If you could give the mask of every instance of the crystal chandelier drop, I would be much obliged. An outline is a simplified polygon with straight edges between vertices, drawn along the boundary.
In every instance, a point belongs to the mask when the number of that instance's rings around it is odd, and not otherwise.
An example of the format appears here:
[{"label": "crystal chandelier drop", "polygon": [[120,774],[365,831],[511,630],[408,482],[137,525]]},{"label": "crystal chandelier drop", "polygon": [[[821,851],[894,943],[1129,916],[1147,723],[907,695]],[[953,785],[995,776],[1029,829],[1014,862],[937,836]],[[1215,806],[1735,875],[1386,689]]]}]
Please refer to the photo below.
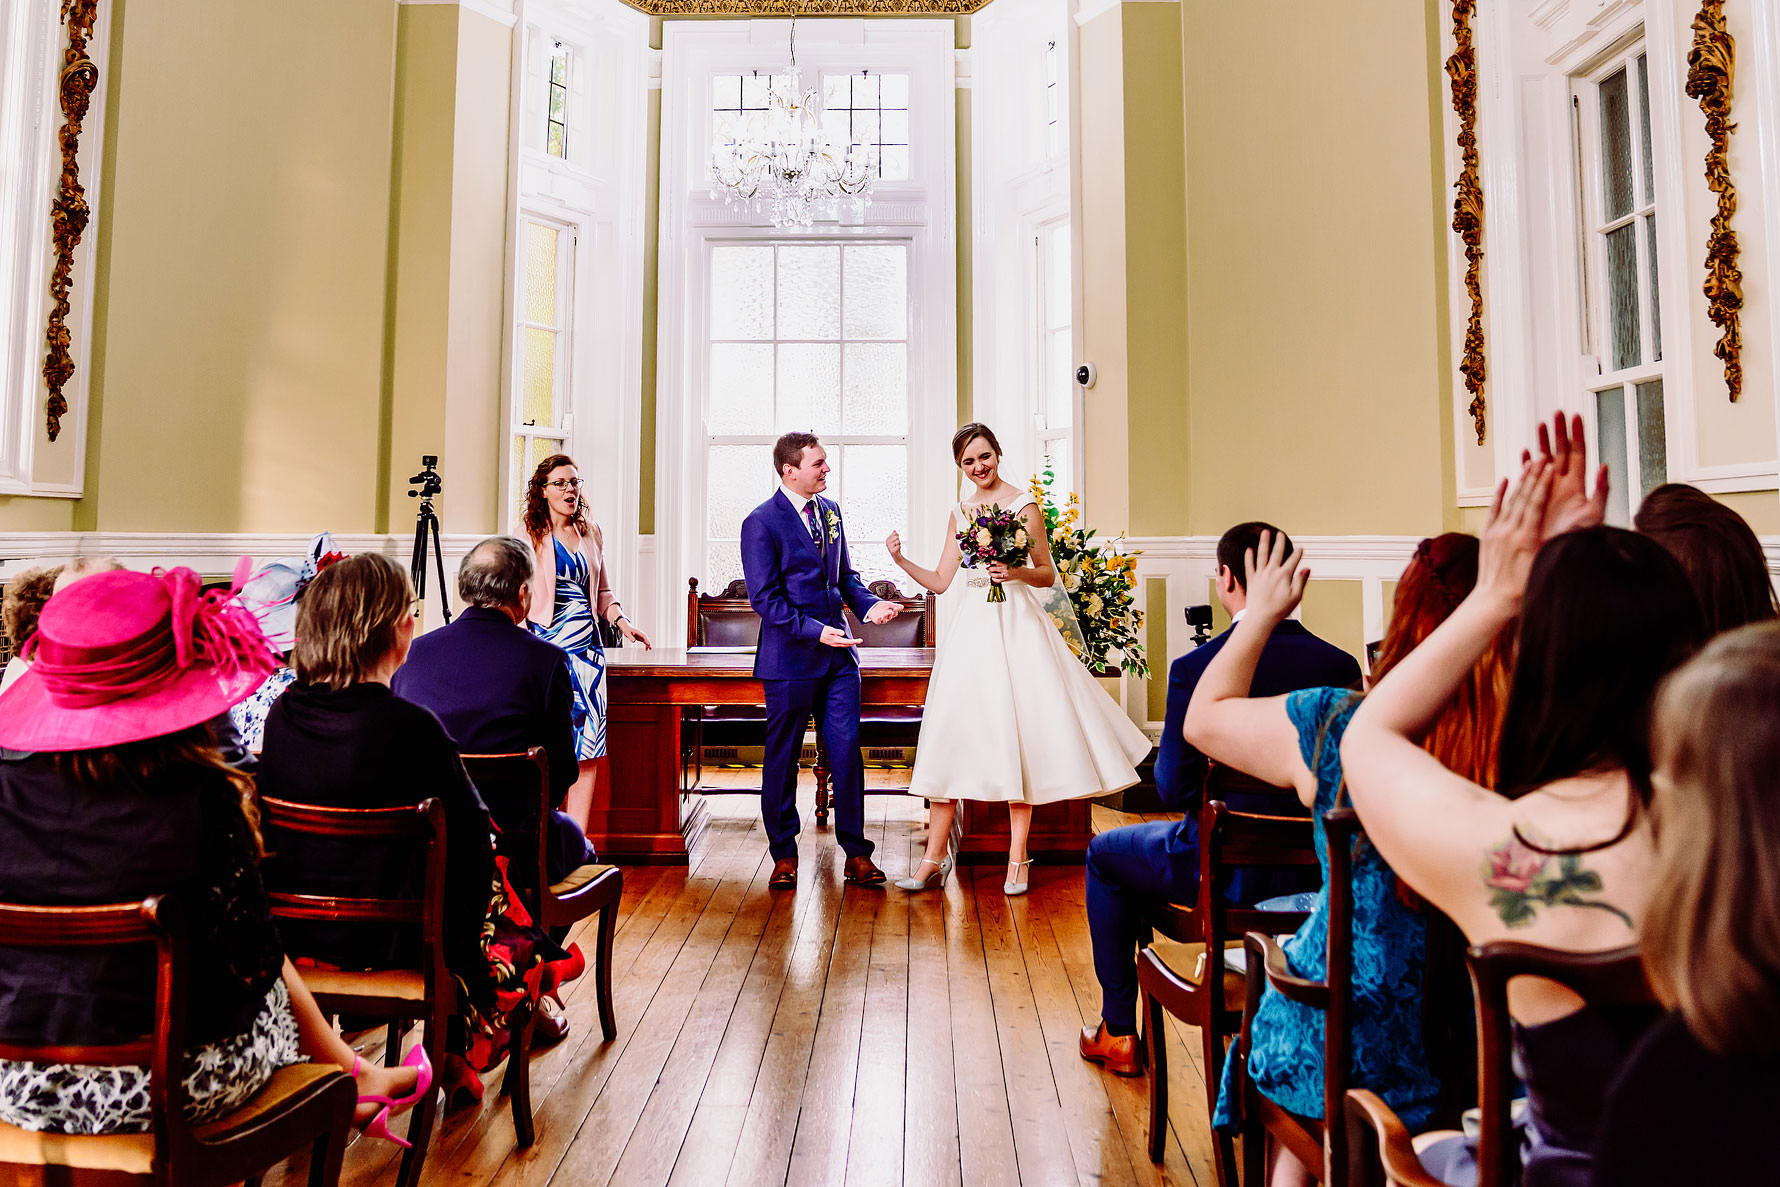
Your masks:
[{"label": "crystal chandelier drop", "polygon": [[739,205],[779,227],[809,227],[818,215],[831,219],[839,219],[843,203],[856,222],[869,204],[878,164],[868,145],[831,143],[823,133],[824,104],[819,90],[804,88],[795,55],[795,19],[792,20],[789,71],[770,80],[765,108],[733,143],[714,148],[710,165],[711,199],[723,195],[727,207]]}]

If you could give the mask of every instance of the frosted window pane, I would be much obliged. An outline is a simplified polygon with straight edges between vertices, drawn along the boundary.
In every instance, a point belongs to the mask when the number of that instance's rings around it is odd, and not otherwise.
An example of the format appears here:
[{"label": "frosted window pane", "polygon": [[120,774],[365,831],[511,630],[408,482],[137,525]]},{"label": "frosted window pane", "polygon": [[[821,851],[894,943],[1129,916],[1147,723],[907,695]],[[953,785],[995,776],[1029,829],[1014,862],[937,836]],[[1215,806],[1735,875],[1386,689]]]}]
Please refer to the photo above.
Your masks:
[{"label": "frosted window pane", "polygon": [[1633,206],[1633,176],[1632,169],[1628,80],[1626,72],[1622,69],[1601,83],[1599,93],[1602,145],[1602,166],[1606,219],[1616,219],[1630,212]]},{"label": "frosted window pane", "polygon": [[1042,389],[1045,395],[1044,426],[1051,429],[1069,429],[1073,422],[1073,378],[1071,333],[1067,328],[1049,332],[1046,368]]},{"label": "frosted window pane", "polygon": [[880,76],[881,86],[881,105],[885,108],[907,108],[909,104],[909,76],[905,74],[885,74]]},{"label": "frosted window pane", "polygon": [[741,84],[742,108],[752,110],[764,110],[768,104],[768,92],[772,81],[769,76],[755,75],[742,76]]},{"label": "frosted window pane", "polygon": [[850,107],[850,75],[826,75],[823,80],[824,107],[827,112],[843,111]]},{"label": "frosted window pane", "polygon": [[903,339],[907,337],[907,309],[906,248],[899,245],[868,245],[848,248],[845,269],[845,335],[850,339]]},{"label": "frosted window pane", "polygon": [[1629,524],[1627,493],[1628,457],[1623,388],[1616,387],[1596,393],[1597,429],[1601,461],[1608,467],[1610,487],[1608,511],[1607,515],[1610,522],[1621,525]]},{"label": "frosted window pane", "polygon": [[1663,356],[1660,315],[1659,278],[1656,230],[1656,218],[1653,214],[1645,217],[1647,252],[1646,257],[1648,269],[1648,286],[1652,340],[1652,362],[1660,362]]},{"label": "frosted window pane", "polygon": [[907,181],[911,175],[910,150],[906,147],[886,147],[881,150],[880,163],[880,176],[884,181]]},{"label": "frosted window pane", "polygon": [[778,346],[777,410],[774,432],[808,431],[820,434],[839,432],[841,417],[840,365],[841,347],[837,344],[799,344]]},{"label": "frosted window pane", "polygon": [[713,79],[713,109],[736,109],[740,107],[741,76],[718,76]]},{"label": "frosted window pane", "polygon": [[844,431],[850,434],[869,435],[901,435],[907,431],[907,346],[901,343],[850,343],[845,346],[844,370],[845,386]]},{"label": "frosted window pane", "polygon": [[741,561],[740,546],[738,542],[714,542],[707,546],[705,573],[700,583],[701,592],[720,593],[731,581],[743,579],[744,575]]},{"label": "frosted window pane", "polygon": [[1069,438],[1060,438],[1047,441],[1044,445],[1045,455],[1054,475],[1052,487],[1053,499],[1060,505],[1066,502],[1068,494],[1074,489],[1071,473],[1071,451]]},{"label": "frosted window pane", "polygon": [[853,543],[851,536],[853,529],[849,525],[849,559],[863,582],[868,586],[876,581],[889,580],[896,584],[899,590],[906,595],[920,591],[913,581],[890,561],[887,549],[881,542]]},{"label": "frosted window pane", "polygon": [[513,511],[512,519],[516,524],[525,511],[525,497],[530,476],[530,468],[526,454],[527,437],[516,435],[512,443],[512,458],[509,482],[509,504]]},{"label": "frosted window pane", "polygon": [[1642,140],[1643,201],[1647,203],[1653,201],[1654,187],[1654,167],[1650,125],[1649,81],[1647,56],[1640,55],[1637,60],[1639,87],[1638,101]]},{"label": "frosted window pane", "polygon": [[1615,370],[1638,365],[1642,361],[1637,250],[1637,225],[1633,222],[1606,235],[1607,246],[1613,362]]},{"label": "frosted window pane", "polygon": [[528,222],[526,226],[525,305],[525,320],[555,326],[556,315],[558,228]]},{"label": "frosted window pane", "polygon": [[887,111],[883,113],[881,126],[882,142],[888,144],[909,144],[909,114],[905,111]]},{"label": "frosted window pane", "polygon": [[867,73],[852,76],[853,107],[875,109],[879,105],[880,93],[880,75]]},{"label": "frosted window pane", "polygon": [[783,339],[831,339],[839,337],[840,325],[841,249],[837,246],[817,247],[783,247],[779,249],[778,310],[778,338]]},{"label": "frosted window pane", "polygon": [[707,474],[707,535],[712,538],[739,538],[743,520],[773,489],[771,455],[771,447],[762,445],[714,445],[709,448]]},{"label": "frosted window pane", "polygon": [[1663,381],[1659,378],[1636,385],[1638,444],[1642,496],[1666,481],[1666,440],[1663,395]]},{"label": "frosted window pane", "polygon": [[1048,327],[1068,326],[1072,320],[1070,237],[1068,225],[1050,229],[1046,234],[1046,323]]},{"label": "frosted window pane", "polygon": [[720,246],[712,250],[711,299],[711,338],[716,339],[770,339],[773,335],[773,251],[772,247]]},{"label": "frosted window pane", "polygon": [[856,111],[853,116],[852,139],[860,143],[869,144],[880,144],[879,127],[880,129],[879,117],[875,111]]},{"label": "frosted window pane", "polygon": [[766,435],[773,431],[773,347],[767,343],[715,343],[711,346],[710,389],[707,429],[713,435]]},{"label": "frosted window pane", "polygon": [[837,468],[843,471],[845,495],[844,509],[850,545],[858,568],[860,550],[871,543],[881,544],[891,531],[907,532],[908,496],[907,447],[899,445],[855,445],[845,445]]},{"label": "frosted window pane", "polygon": [[522,423],[536,425],[556,425],[553,413],[555,330],[527,329],[524,333],[524,372],[522,414]]},{"label": "frosted window pane", "polygon": [[824,111],[822,122],[822,133],[826,143],[836,146],[843,146],[851,143],[849,112],[844,109]]}]

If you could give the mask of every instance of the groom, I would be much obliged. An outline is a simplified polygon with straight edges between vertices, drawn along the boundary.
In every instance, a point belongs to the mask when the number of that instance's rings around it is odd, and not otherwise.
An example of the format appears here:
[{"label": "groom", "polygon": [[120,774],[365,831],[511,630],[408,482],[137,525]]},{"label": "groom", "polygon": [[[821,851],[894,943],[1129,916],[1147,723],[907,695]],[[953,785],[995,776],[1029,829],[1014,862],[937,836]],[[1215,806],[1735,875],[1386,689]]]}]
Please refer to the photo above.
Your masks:
[{"label": "groom", "polygon": [[874,845],[863,833],[863,768],[858,742],[861,684],[855,639],[848,637],[842,603],[863,620],[876,624],[894,619],[902,607],[871,595],[851,565],[838,505],[821,497],[830,467],[816,435],[794,431],[778,439],[772,456],[781,488],[748,515],[741,528],[741,552],[750,603],[763,622],[753,674],[763,682],[767,724],[761,803],[763,819],[775,864],[768,886],[787,889],[796,886],[799,819],[794,796],[804,729],[814,713],[832,772],[836,834],[845,853],[845,882],[863,886],[881,886],[886,877],[870,858]]}]

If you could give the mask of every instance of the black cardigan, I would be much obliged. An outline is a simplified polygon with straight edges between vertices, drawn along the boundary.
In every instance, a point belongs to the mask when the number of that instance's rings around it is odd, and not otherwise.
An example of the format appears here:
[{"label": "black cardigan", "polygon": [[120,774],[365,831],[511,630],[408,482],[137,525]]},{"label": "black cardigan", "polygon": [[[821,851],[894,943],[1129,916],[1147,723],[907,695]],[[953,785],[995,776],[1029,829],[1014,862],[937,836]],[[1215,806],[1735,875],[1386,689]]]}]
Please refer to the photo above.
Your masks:
[{"label": "black cardigan", "polygon": [[[183,900],[189,934],[187,1046],[219,1041],[246,1032],[282,967],[283,952],[257,868],[252,836],[236,790],[220,772],[204,767],[174,767],[138,783],[92,788],[62,778],[50,756],[0,753],[0,901],[47,906],[98,905],[177,891]],[[18,1043],[107,1044],[129,1041],[152,1031],[155,984],[152,948],[54,951],[0,948],[0,1039]]]},{"label": "black cardigan", "polygon": [[[385,684],[363,683],[339,690],[299,682],[291,686],[268,711],[257,777],[262,796],[320,806],[371,808],[413,804],[431,796],[441,800],[446,816],[447,848],[444,935],[447,965],[473,987],[488,978],[479,942],[495,872],[489,812],[465,773],[456,747],[432,712],[396,697]],[[421,890],[422,868],[417,854],[367,851],[365,846],[318,838],[283,835],[268,827],[266,880],[271,889],[354,896],[411,897]],[[281,925],[290,953],[350,969],[413,964],[418,934],[407,928],[402,935],[366,925],[312,924],[286,920]]]}]

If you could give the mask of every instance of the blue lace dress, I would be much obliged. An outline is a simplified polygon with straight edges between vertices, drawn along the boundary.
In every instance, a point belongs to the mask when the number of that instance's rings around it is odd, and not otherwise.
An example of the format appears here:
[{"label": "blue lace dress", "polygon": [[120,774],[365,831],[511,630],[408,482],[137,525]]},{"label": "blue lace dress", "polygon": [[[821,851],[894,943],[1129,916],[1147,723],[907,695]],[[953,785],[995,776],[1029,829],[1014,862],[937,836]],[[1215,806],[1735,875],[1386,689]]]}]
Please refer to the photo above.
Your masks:
[{"label": "blue lace dress", "polygon": [[550,626],[541,632],[543,637],[556,644],[567,654],[573,686],[573,715],[577,744],[577,758],[584,760],[602,757],[606,752],[606,720],[607,708],[604,658],[594,614],[587,560],[578,552],[572,552],[553,537],[556,571],[554,607]]},{"label": "blue lace dress", "polygon": [[[1427,1126],[1441,1087],[1430,1068],[1422,1030],[1423,977],[1426,949],[1425,921],[1399,899],[1394,874],[1369,845],[1361,845],[1353,865],[1354,905],[1352,1087],[1370,1089],[1385,1100],[1413,1132]],[[1341,780],[1339,744],[1360,699],[1347,689],[1319,688],[1292,693],[1286,701],[1287,715],[1297,730],[1302,757],[1316,775],[1315,845],[1326,888],[1316,894],[1312,915],[1282,947],[1294,974],[1318,981],[1326,976],[1328,855],[1322,817],[1334,807]],[[1296,1116],[1323,1118],[1324,1012],[1293,1002],[1268,986],[1252,1023],[1249,1071],[1260,1092]],[[1233,1059],[1226,1058],[1214,1122],[1220,1129],[1236,1126],[1241,1106]]]}]

